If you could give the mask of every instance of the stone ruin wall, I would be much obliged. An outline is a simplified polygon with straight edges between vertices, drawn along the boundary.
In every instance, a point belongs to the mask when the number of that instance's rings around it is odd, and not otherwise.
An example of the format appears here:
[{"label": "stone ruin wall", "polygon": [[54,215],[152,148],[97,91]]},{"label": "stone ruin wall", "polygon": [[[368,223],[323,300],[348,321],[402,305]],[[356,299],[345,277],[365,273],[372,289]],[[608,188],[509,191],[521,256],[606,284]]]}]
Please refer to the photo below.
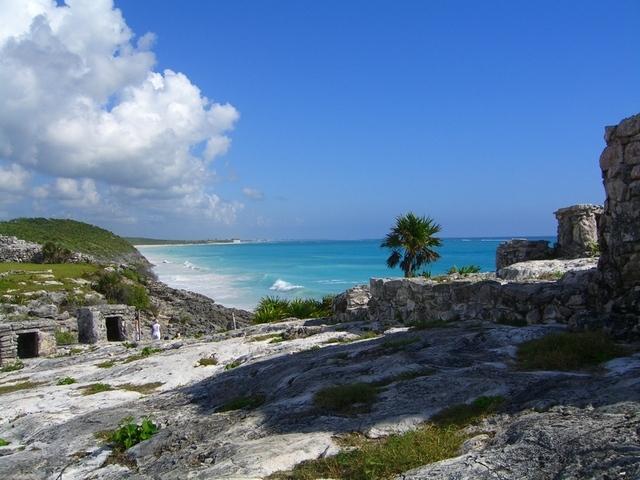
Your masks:
[{"label": "stone ruin wall", "polygon": [[11,364],[18,360],[18,335],[22,334],[33,333],[37,334],[37,346],[38,356],[47,356],[56,353],[56,344],[55,335],[56,323],[51,320],[41,319],[34,321],[26,321],[6,323],[0,324],[0,366]]},{"label": "stone ruin wall", "polygon": [[[597,238],[601,254],[597,268],[567,273],[558,281],[508,282],[497,279],[455,280],[440,283],[425,279],[371,279],[368,305],[364,307],[361,301],[350,307],[348,297],[352,295],[363,296],[362,287],[354,294],[348,291],[334,304],[337,321],[361,318],[365,307],[370,320],[386,324],[408,324],[418,321],[441,320],[484,320],[501,323],[522,324],[554,322],[566,323],[575,328],[603,328],[614,336],[632,338],[640,336],[640,114],[624,120],[616,127],[607,127],[605,137],[607,145],[599,160],[607,199],[603,208],[593,205],[578,205],[557,211],[559,243],[554,254],[568,258],[592,254],[593,243]],[[516,241],[499,248],[498,267],[504,266],[515,259],[551,255],[547,243]]]}]

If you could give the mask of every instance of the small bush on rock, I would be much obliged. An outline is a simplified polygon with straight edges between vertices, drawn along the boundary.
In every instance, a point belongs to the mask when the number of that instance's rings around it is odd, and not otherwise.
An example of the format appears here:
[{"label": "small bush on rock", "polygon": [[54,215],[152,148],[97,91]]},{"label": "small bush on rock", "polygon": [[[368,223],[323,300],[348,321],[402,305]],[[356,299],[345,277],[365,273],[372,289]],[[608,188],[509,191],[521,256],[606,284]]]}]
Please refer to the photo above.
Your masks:
[{"label": "small bush on rock", "polygon": [[148,418],[143,418],[141,423],[135,423],[132,417],[128,417],[122,420],[118,428],[113,431],[109,439],[114,444],[115,450],[120,451],[126,450],[137,444],[150,438],[159,431],[158,425]]},{"label": "small bush on rock", "polygon": [[18,360],[17,360],[11,364],[8,364],[0,368],[0,372],[3,372],[1,373],[16,371],[24,368],[24,365],[22,361]]},{"label": "small bush on rock", "polygon": [[11,443],[6,440],[2,438],[0,438],[0,447],[6,446],[10,444]]},{"label": "small bush on rock", "polygon": [[55,330],[55,337],[57,345],[68,345],[77,343],[77,335],[72,332],[68,331],[60,330]]},{"label": "small bush on rock", "polygon": [[334,297],[326,297],[321,301],[313,299],[295,299],[291,301],[277,297],[272,297],[268,296],[261,299],[254,313],[253,323],[261,323],[276,322],[290,317],[301,318],[311,318],[326,317],[331,315],[331,305]]},{"label": "small bush on rock", "polygon": [[72,377],[67,376],[67,377],[62,378],[57,381],[57,385],[59,386],[68,385],[76,383],[76,379]]},{"label": "small bush on rock", "polygon": [[52,264],[65,263],[71,258],[72,254],[70,250],[50,241],[48,241],[43,245],[42,249],[42,253],[43,263]]}]

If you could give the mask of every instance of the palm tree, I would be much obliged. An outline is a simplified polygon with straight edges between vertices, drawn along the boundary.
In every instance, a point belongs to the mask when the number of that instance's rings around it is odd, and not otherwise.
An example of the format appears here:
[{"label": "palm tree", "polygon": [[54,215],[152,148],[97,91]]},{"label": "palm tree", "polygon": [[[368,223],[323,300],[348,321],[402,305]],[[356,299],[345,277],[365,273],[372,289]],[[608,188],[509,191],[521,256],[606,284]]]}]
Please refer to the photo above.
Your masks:
[{"label": "palm tree", "polygon": [[391,268],[398,266],[404,271],[405,277],[412,277],[417,269],[424,264],[437,260],[440,256],[433,248],[441,246],[441,240],[435,236],[442,228],[429,217],[420,217],[411,212],[397,217],[395,225],[380,246],[391,249],[391,254],[387,260],[387,265]]}]

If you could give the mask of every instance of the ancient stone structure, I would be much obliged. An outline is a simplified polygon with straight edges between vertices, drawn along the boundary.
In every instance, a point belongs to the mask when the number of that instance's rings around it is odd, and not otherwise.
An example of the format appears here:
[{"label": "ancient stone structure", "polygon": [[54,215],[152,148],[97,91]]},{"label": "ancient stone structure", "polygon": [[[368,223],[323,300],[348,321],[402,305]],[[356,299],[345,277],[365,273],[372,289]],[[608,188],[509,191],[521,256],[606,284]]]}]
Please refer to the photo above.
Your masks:
[{"label": "ancient stone structure", "polygon": [[6,236],[0,235],[0,262],[33,262],[37,263],[42,261],[42,248],[39,244],[19,239],[14,236]]},{"label": "ancient stone structure", "polygon": [[558,239],[556,249],[556,256],[560,258],[582,258],[597,255],[596,248],[598,244],[598,222],[603,210],[603,206],[588,204],[580,204],[557,210],[554,214],[558,220],[557,235]]},{"label": "ancient stone structure", "polygon": [[516,282],[476,279],[446,281],[440,282],[420,278],[408,279],[370,279],[371,300],[368,305],[370,318],[385,325],[398,324],[411,324],[416,322],[439,320],[447,321],[466,320],[487,321],[517,325],[544,323],[570,323],[575,315],[581,315],[587,310],[587,302],[585,277],[592,276],[595,270],[586,270],[573,273],[557,281]]},{"label": "ancient stone structure", "polygon": [[45,319],[38,319],[36,320],[28,320],[16,322],[0,323],[0,366],[10,364],[21,358],[28,358],[51,355],[56,352],[56,347],[55,334],[56,324],[54,321]]},{"label": "ancient stone structure", "polygon": [[515,239],[500,244],[497,249],[496,254],[496,267],[497,271],[512,264],[522,262],[533,260],[541,260],[551,258],[553,254],[553,250],[549,245],[549,241],[539,240],[534,241],[523,239]]},{"label": "ancient stone structure", "polygon": [[358,285],[340,294],[335,297],[332,306],[334,317],[338,322],[347,321],[367,320],[368,316],[368,304],[371,297],[370,291],[368,285]]},{"label": "ancient stone structure", "polygon": [[623,120],[616,126],[606,127],[605,132],[606,147],[600,156],[600,164],[604,186],[607,196],[599,227],[599,238],[601,254],[599,263],[600,279],[600,309],[607,318],[604,323],[616,324],[618,328],[627,328],[632,335],[640,335],[640,114]]},{"label": "ancient stone structure", "polygon": [[149,336],[145,329],[138,332],[136,322],[136,311],[134,307],[123,305],[98,305],[100,306],[85,307],[78,309],[77,313],[78,331],[78,339],[80,343],[94,343],[112,341],[135,341],[139,339],[137,333],[141,333],[141,336]]}]

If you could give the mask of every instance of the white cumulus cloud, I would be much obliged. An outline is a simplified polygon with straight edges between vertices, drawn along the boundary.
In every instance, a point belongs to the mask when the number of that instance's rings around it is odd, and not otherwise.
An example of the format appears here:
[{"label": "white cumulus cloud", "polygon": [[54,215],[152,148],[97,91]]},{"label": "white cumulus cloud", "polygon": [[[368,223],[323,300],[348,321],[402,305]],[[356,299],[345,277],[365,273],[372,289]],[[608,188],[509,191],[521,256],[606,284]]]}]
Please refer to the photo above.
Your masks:
[{"label": "white cumulus cloud", "polygon": [[263,192],[257,189],[248,187],[244,187],[241,192],[247,197],[253,200],[260,200],[264,198],[264,196]]},{"label": "white cumulus cloud", "polygon": [[[228,135],[240,116],[232,105],[211,102],[185,74],[170,70],[154,71],[153,34],[147,34],[137,39],[111,0],[67,0],[62,6],[53,0],[1,0],[0,5],[0,158],[6,166],[0,168],[0,192],[15,184],[35,198],[47,197],[70,205],[110,206],[119,205],[124,209],[150,207],[157,213],[182,215],[188,207],[217,221],[231,222],[242,207],[240,203],[226,202],[210,191],[209,184],[212,178],[211,162],[229,149],[231,141]],[[49,181],[30,189],[24,188],[34,172]],[[130,202],[130,198],[144,198],[147,202]]]}]

